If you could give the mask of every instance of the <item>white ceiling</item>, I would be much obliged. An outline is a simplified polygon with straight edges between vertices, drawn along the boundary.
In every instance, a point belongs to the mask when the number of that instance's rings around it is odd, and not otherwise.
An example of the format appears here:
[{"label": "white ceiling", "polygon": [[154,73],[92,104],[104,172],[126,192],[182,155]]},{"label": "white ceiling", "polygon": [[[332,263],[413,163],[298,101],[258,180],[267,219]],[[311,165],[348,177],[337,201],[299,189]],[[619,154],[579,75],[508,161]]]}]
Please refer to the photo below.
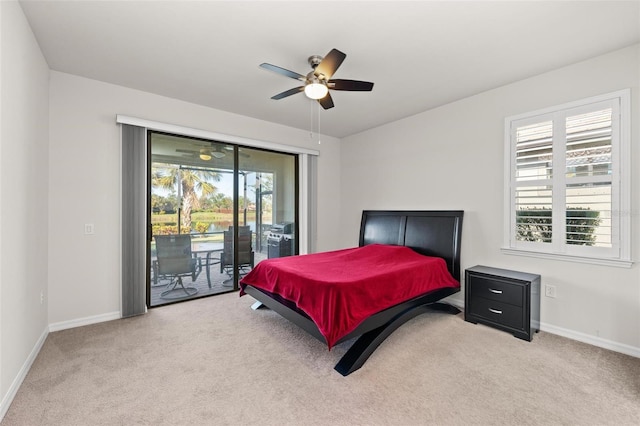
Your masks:
[{"label": "white ceiling", "polygon": [[[154,93],[309,131],[312,115],[320,114],[322,134],[344,137],[478,93],[640,42],[640,1],[375,1],[108,1],[20,1],[50,68],[55,70]],[[348,56],[333,78],[371,81],[376,83],[372,92],[332,92],[335,108],[319,111],[316,103],[299,94],[277,101],[270,96],[300,85],[298,81],[258,68],[264,61],[305,75],[310,69],[306,59],[313,54],[324,55],[334,47]]]}]

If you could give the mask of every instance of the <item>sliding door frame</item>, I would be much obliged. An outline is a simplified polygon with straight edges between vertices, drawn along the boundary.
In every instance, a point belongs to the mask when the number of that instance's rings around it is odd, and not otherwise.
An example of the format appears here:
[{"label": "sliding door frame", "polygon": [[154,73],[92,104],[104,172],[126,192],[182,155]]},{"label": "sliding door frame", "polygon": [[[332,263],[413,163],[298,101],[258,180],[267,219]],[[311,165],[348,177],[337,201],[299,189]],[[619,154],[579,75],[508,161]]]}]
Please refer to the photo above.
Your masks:
[{"label": "sliding door frame", "polygon": [[[123,115],[116,115],[116,123],[121,125],[121,143],[139,143],[123,133],[132,125],[145,135],[150,130],[182,136],[217,141],[230,144],[285,153],[296,154],[297,159],[298,175],[296,192],[297,200],[296,205],[297,241],[295,241],[297,253],[302,254],[310,253],[315,250],[316,232],[316,209],[317,161],[318,151],[297,146],[287,145],[224,134],[159,122]],[[147,284],[140,276],[128,272],[149,270],[150,254],[145,252],[145,256],[131,257],[129,247],[149,248],[149,228],[135,233],[124,233],[124,230],[129,229],[134,225],[130,212],[135,206],[125,196],[131,189],[123,187],[126,182],[122,179],[122,235],[121,250],[122,255],[121,278],[121,287],[122,307],[131,304],[132,291],[140,292],[139,287],[143,287],[142,292],[146,292]],[[132,161],[129,152],[122,149],[122,168],[133,167],[133,172],[146,176],[145,171],[147,167],[146,161]],[[137,190],[147,192],[147,185],[145,181]],[[150,203],[150,195],[144,198],[148,207]],[[147,143],[145,136],[143,143]],[[134,314],[145,313],[139,311]],[[125,316],[124,309],[121,315]]]}]

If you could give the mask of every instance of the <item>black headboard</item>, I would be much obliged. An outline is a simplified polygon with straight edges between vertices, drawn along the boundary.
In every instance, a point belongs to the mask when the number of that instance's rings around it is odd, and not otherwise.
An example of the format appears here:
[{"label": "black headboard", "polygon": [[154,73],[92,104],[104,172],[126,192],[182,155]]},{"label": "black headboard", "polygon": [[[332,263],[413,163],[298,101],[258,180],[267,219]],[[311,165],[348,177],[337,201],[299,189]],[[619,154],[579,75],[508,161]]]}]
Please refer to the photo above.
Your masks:
[{"label": "black headboard", "polygon": [[453,277],[460,281],[460,248],[463,211],[386,211],[364,210],[362,216],[359,244],[361,246],[375,243],[407,246],[419,253],[430,256],[440,257],[445,259],[448,268]]}]

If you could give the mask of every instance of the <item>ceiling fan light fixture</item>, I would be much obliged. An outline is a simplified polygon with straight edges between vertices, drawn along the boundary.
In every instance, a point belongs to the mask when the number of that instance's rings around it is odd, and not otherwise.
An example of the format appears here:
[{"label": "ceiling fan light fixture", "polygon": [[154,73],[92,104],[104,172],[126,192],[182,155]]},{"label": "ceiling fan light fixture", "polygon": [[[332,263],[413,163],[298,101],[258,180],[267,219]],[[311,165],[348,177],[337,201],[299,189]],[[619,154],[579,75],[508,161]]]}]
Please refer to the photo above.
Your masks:
[{"label": "ceiling fan light fixture", "polygon": [[223,152],[219,151],[213,151],[212,150],[211,155],[217,159],[220,159],[226,156],[227,155]]},{"label": "ceiling fan light fixture", "polygon": [[199,158],[204,161],[208,161],[211,160],[212,157],[210,151],[209,151],[205,149],[201,149],[199,154]]},{"label": "ceiling fan light fixture", "polygon": [[320,83],[318,79],[306,85],[304,89],[305,94],[308,98],[316,100],[324,98],[328,92],[328,87],[324,84]]}]

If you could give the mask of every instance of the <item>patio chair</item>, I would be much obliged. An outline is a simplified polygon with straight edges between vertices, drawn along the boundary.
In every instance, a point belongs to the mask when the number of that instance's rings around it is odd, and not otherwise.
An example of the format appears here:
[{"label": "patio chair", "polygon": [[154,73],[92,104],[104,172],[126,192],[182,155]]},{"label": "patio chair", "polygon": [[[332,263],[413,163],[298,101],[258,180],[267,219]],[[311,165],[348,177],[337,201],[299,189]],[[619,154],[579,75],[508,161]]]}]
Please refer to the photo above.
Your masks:
[{"label": "patio chair", "polygon": [[192,281],[195,281],[202,269],[201,263],[199,258],[193,256],[191,249],[191,236],[187,234],[185,235],[159,235],[154,237],[156,242],[157,262],[158,275],[171,278],[166,290],[161,293],[161,298],[174,298],[185,297],[180,293],[176,296],[176,292],[184,292],[186,296],[194,296],[199,290],[194,287],[185,287],[182,280],[183,277],[191,276]]},{"label": "patio chair", "polygon": [[[247,273],[254,267],[254,252],[252,246],[252,232],[249,226],[242,226],[238,228],[237,255],[237,262],[241,276]],[[220,257],[220,273],[226,272],[231,278],[233,275],[234,254],[233,249],[233,227],[229,227],[229,231],[224,231],[224,241],[223,250]]]}]

